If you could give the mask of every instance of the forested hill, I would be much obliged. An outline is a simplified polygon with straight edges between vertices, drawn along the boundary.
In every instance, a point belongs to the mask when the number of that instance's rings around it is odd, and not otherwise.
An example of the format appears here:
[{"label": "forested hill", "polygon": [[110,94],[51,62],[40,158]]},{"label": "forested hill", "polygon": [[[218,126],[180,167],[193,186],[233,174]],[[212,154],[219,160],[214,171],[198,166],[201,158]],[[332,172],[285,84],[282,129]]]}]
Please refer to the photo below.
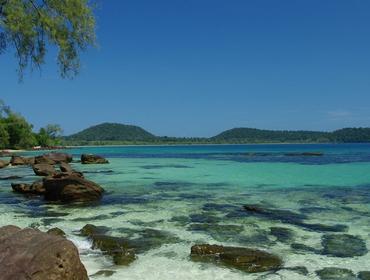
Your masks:
[{"label": "forested hill", "polygon": [[138,126],[129,125],[114,123],[103,123],[98,125],[92,126],[75,134],[66,137],[66,140],[81,141],[149,141],[153,140],[157,137]]},{"label": "forested hill", "polygon": [[213,137],[207,138],[190,138],[162,137],[156,136],[137,126],[128,125],[113,123],[105,123],[90,127],[78,133],[68,136],[64,138],[66,145],[83,145],[94,144],[98,145],[111,144],[199,144],[250,143],[344,143],[370,143],[370,128],[347,128],[338,130],[331,132],[307,131],[293,131],[265,130],[250,128],[236,128],[225,131]]},{"label": "forested hill", "polygon": [[347,143],[357,143],[370,142],[370,128],[346,128],[330,132],[306,131],[293,131],[265,130],[249,128],[235,128],[223,132],[211,138],[212,141],[218,142],[241,143],[285,143],[283,142],[292,143],[322,143],[326,142]]}]

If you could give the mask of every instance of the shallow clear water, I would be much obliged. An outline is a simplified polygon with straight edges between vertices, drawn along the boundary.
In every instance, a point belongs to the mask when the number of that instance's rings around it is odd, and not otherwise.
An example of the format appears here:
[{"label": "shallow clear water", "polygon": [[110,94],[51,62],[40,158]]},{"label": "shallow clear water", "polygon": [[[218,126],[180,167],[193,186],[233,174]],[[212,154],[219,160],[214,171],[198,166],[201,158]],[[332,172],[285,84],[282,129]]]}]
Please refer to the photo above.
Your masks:
[{"label": "shallow clear water", "polygon": [[[110,277],[100,276],[91,279],[298,279],[318,279],[314,271],[322,268],[332,266],[350,269],[355,272],[370,270],[370,254],[351,258],[330,257],[322,254],[292,249],[291,243],[301,243],[321,250],[321,238],[325,233],[284,221],[246,214],[242,206],[246,204],[260,204],[264,207],[289,210],[306,215],[305,222],[311,224],[334,225],[339,224],[348,226],[347,233],[361,237],[370,249],[370,144],[348,144],[344,145],[248,145],[133,147],[88,147],[66,150],[77,158],[82,153],[97,153],[110,159],[110,164],[83,166],[76,162],[74,168],[85,172],[85,177],[102,185],[107,192],[100,203],[84,207],[48,204],[38,198],[26,198],[11,191],[10,182],[31,182],[37,179],[29,167],[13,167],[0,170],[0,178],[17,174],[21,179],[0,180],[0,225],[11,224],[36,227],[42,230],[57,227],[63,229],[80,250],[81,256],[90,276],[100,270],[111,270],[116,272]],[[249,274],[208,264],[195,263],[189,259],[190,247],[197,243],[207,243],[258,248],[277,254],[284,259],[284,267],[305,266],[309,272],[307,276],[286,269],[273,273]],[[123,236],[131,229],[136,233],[148,228],[169,232],[178,237],[178,241],[168,243],[139,254],[137,260],[128,267],[114,266],[110,258],[102,255],[99,251],[90,249],[91,243],[77,232],[87,223],[108,226],[110,235]],[[280,243],[269,231],[274,225],[294,230],[293,241]],[[324,156],[305,156],[296,154],[305,152],[323,152]],[[228,230],[221,225],[229,225]]]}]

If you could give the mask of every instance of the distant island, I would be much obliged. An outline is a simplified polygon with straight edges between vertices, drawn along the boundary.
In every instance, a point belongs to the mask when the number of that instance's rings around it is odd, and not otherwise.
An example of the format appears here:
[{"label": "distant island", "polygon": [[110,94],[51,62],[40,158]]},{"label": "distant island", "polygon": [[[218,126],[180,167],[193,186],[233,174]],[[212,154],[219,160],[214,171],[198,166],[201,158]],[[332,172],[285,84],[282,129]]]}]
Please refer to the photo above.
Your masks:
[{"label": "distant island", "polygon": [[115,123],[103,123],[98,125],[92,126],[77,133],[72,135],[63,137],[62,143],[67,146],[84,145],[124,145],[135,144],[139,145],[152,144],[154,145],[159,144],[237,144],[260,143],[370,143],[370,128],[346,128],[330,132],[310,131],[266,130],[251,128],[234,128],[223,132],[215,136],[207,138],[197,137],[179,137],[157,136],[138,126]]}]

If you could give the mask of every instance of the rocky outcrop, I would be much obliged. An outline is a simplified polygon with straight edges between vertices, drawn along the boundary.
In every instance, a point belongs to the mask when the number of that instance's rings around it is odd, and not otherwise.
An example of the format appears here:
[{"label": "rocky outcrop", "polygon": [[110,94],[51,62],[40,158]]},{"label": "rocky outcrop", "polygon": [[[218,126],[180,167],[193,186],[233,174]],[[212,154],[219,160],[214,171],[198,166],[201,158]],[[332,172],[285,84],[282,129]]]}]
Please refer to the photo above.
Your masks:
[{"label": "rocky outcrop", "polygon": [[84,164],[105,164],[109,163],[109,161],[101,156],[97,155],[89,154],[82,154],[81,157],[81,163]]},{"label": "rocky outcrop", "polygon": [[45,190],[45,199],[50,201],[73,202],[80,202],[95,201],[101,199],[102,195],[104,191],[102,187],[95,183],[73,174],[59,174],[52,177],[48,177],[44,178],[43,183]]},{"label": "rocky outcrop", "polygon": [[54,167],[53,165],[41,163],[42,164],[34,164],[32,167],[35,174],[39,176],[51,176],[56,174],[57,172]]},{"label": "rocky outcrop", "polygon": [[62,163],[63,162],[68,163],[72,161],[73,159],[72,155],[65,153],[47,153],[49,154],[45,154],[35,157],[35,164],[42,164],[40,163],[46,164],[50,164],[50,165]]},{"label": "rocky outcrop", "polygon": [[9,165],[9,162],[4,160],[0,160],[0,169],[1,169]]},{"label": "rocky outcrop", "polygon": [[86,270],[80,260],[78,251],[74,244],[66,239],[55,235],[44,233],[37,230],[28,228],[22,229],[15,226],[6,226],[0,228],[0,271],[1,279],[6,280],[41,280],[45,279],[52,280],[87,280],[88,278]]},{"label": "rocky outcrop", "polygon": [[12,183],[11,185],[14,192],[25,194],[39,195],[43,195],[45,193],[45,189],[43,183],[43,181],[38,181],[31,184],[21,183]]},{"label": "rocky outcrop", "polygon": [[278,256],[262,251],[253,249],[237,247],[227,247],[216,245],[201,244],[203,245],[194,245],[191,249],[191,257],[193,261],[212,262],[217,264],[251,273],[279,270],[282,266],[283,262]]},{"label": "rocky outcrop", "polygon": [[31,165],[35,163],[35,158],[33,157],[26,158],[26,157],[17,156],[13,155],[11,158],[10,162],[12,166],[25,165]]}]

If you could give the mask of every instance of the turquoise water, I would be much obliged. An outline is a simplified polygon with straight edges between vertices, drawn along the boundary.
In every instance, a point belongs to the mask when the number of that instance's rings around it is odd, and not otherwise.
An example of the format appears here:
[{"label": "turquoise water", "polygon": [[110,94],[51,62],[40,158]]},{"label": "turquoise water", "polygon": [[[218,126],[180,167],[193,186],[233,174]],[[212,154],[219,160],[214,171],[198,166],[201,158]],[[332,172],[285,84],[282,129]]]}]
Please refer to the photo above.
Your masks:
[{"label": "turquoise water", "polygon": [[[331,266],[350,269],[355,273],[370,269],[370,254],[349,258],[333,257],[318,253],[293,249],[291,243],[299,243],[321,250],[321,237],[325,233],[284,221],[246,214],[242,206],[246,204],[258,204],[274,209],[289,210],[306,215],[305,222],[313,224],[335,225],[339,224],[348,226],[346,233],[361,237],[370,249],[370,144],[348,144],[344,145],[230,145],[208,146],[124,147],[86,147],[67,150],[76,160],[81,153],[96,153],[108,158],[111,164],[84,166],[77,162],[73,163],[74,168],[85,172],[85,177],[102,185],[107,192],[100,203],[84,207],[48,204],[38,198],[26,198],[11,191],[10,182],[31,182],[37,179],[29,167],[12,167],[0,170],[0,177],[19,175],[21,179],[0,180],[0,225],[13,224],[24,227],[30,226],[45,230],[55,226],[63,229],[80,250],[81,256],[90,276],[101,270],[111,270],[115,273],[109,277],[95,275],[92,279],[277,279],[319,279],[314,272],[319,269]],[[190,247],[196,243],[207,243],[258,248],[277,254],[284,260],[284,267],[305,266],[310,274],[305,275],[286,269],[271,274],[249,274],[208,264],[194,263],[189,259]],[[108,226],[110,235],[125,236],[129,231],[137,234],[148,228],[169,232],[178,238],[176,242],[164,243],[139,254],[137,260],[128,267],[115,266],[109,257],[103,256],[97,249],[92,251],[90,241],[78,235],[78,231],[87,223]],[[293,239],[288,242],[280,242],[270,232],[270,228],[276,226],[288,228],[294,231]],[[298,154],[305,152],[323,152],[324,156],[304,156]]]}]

